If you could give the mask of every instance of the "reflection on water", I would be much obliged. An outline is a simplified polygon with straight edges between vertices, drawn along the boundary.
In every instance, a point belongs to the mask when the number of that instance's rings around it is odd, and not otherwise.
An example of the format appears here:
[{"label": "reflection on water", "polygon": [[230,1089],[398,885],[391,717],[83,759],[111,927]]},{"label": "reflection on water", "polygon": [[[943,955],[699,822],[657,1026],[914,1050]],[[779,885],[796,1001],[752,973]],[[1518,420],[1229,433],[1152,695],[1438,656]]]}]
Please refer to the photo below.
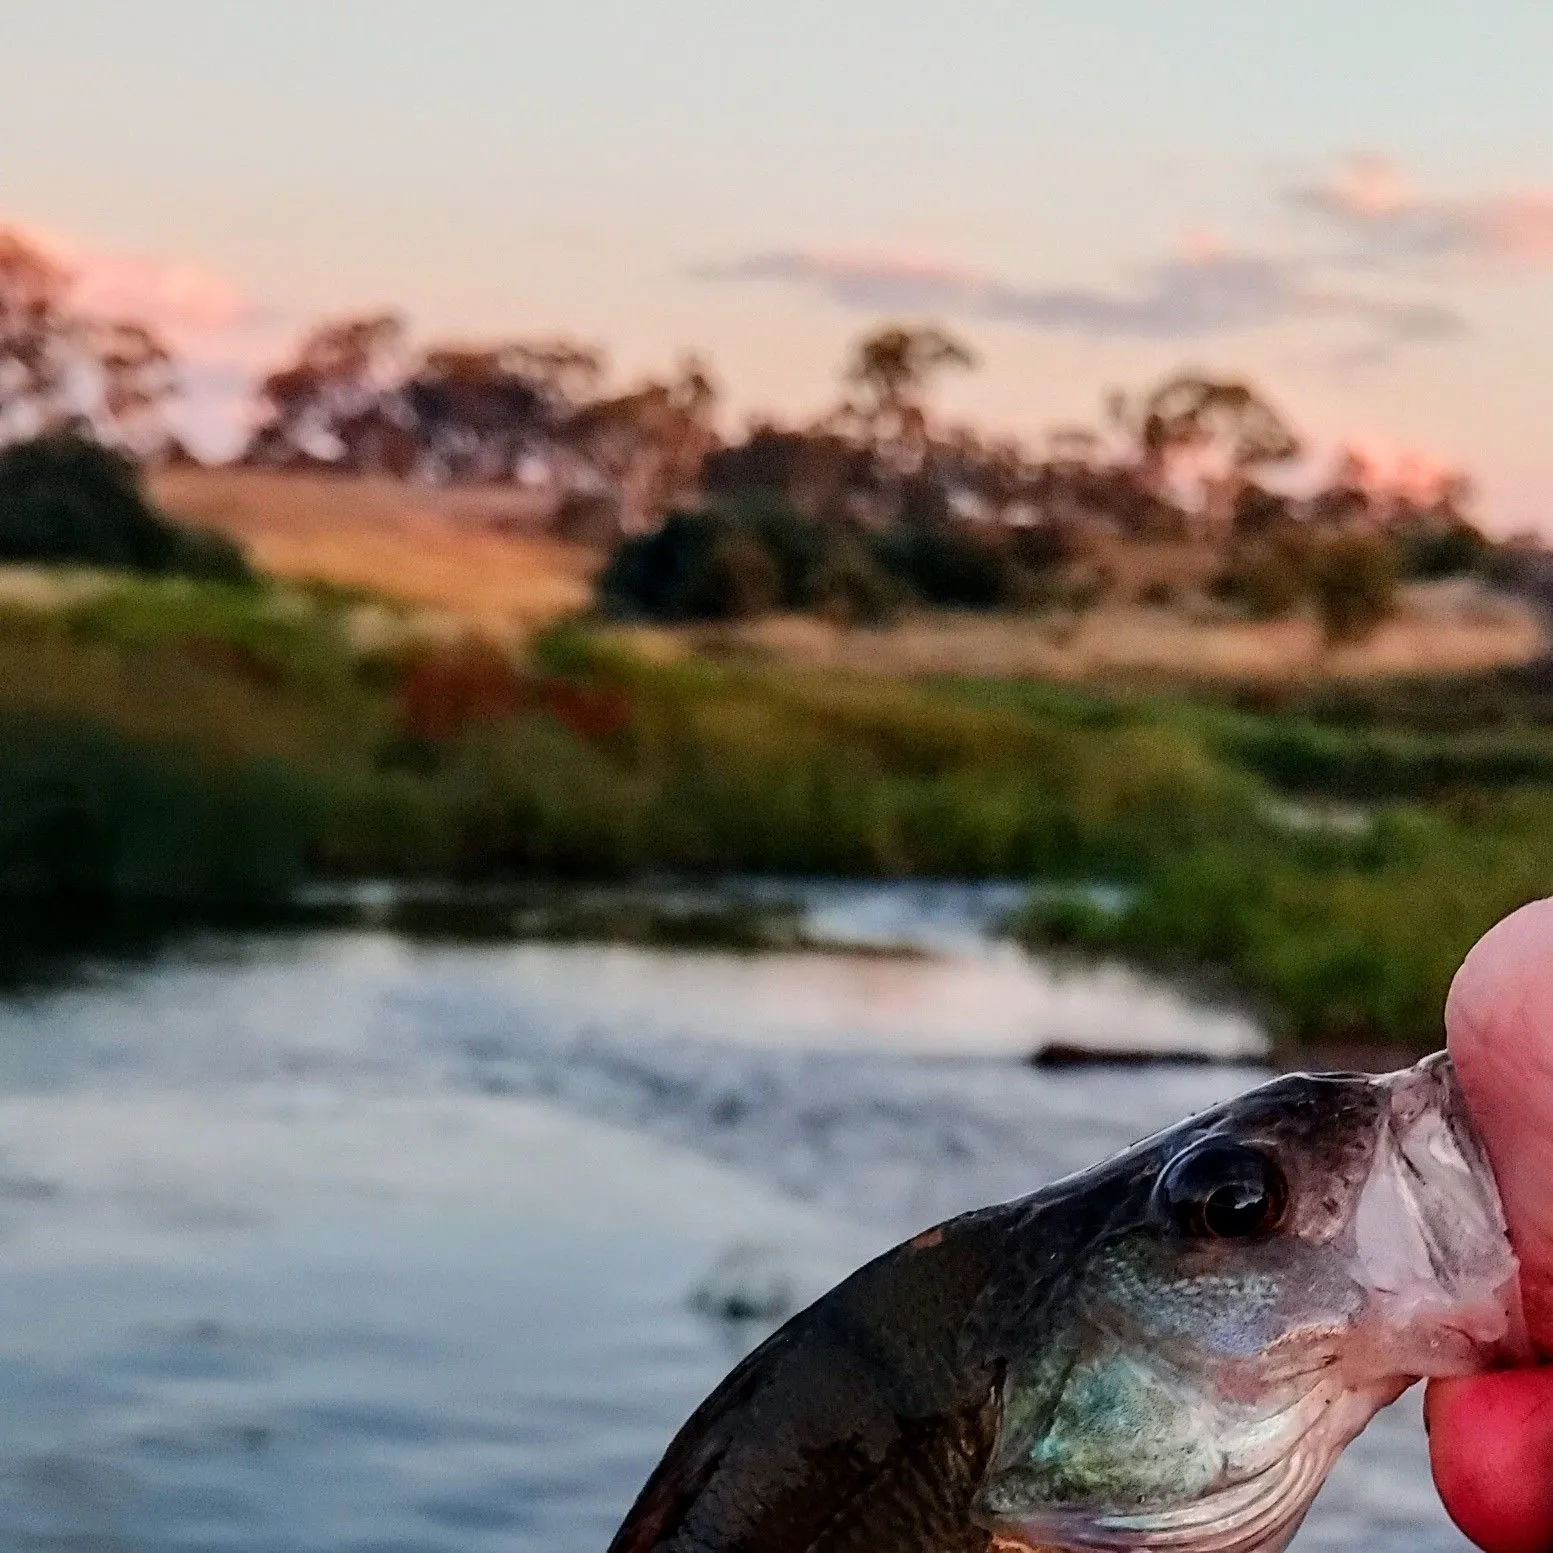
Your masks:
[{"label": "reflection on water", "polygon": [[[952,960],[704,954],[542,944],[419,947],[384,932],[212,936],[0,1002],[0,1547],[385,1553],[597,1553],[677,1423],[768,1321],[903,1234],[957,1209],[1017,1194],[1242,1085],[1245,1074],[1214,1068],[1046,1074],[1018,1061],[1043,1039],[1212,1039],[1240,1051],[1255,1031],[1129,976],[1059,973],[979,943],[950,910],[834,892],[817,909],[952,947]],[[1301,1548],[1459,1549],[1428,1492],[1419,1438],[1401,1417],[1361,1441],[1299,1542]]]}]

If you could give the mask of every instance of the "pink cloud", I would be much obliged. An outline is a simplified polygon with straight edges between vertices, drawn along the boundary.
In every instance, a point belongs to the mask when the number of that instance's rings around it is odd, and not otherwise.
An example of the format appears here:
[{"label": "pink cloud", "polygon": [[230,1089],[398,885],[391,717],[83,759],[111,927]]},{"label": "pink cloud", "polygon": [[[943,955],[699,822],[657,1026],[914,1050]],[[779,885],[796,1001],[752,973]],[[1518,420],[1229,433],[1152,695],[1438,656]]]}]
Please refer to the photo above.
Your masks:
[{"label": "pink cloud", "polygon": [[1461,465],[1445,457],[1415,448],[1403,447],[1374,436],[1349,436],[1339,447],[1337,457],[1339,477],[1352,482],[1374,497],[1395,497],[1426,506],[1439,499],[1466,475]]},{"label": "pink cloud", "polygon": [[68,276],[71,304],[81,311],[102,316],[134,318],[160,329],[222,329],[244,322],[256,311],[240,285],[192,261],[104,250],[85,249],[51,231],[13,223],[10,228],[52,259]]},{"label": "pink cloud", "polygon": [[1353,257],[1372,262],[1459,260],[1529,266],[1553,263],[1553,189],[1535,187],[1464,194],[1433,194],[1420,191],[1395,162],[1381,156],[1361,155],[1349,159],[1325,179],[1289,191],[1293,203],[1341,228],[1356,245]]},{"label": "pink cloud", "polygon": [[169,412],[176,431],[198,452],[213,459],[229,456],[241,446],[249,427],[252,390],[259,377],[288,351],[300,322],[259,305],[241,284],[194,260],[86,247],[52,231],[21,223],[4,223],[51,259],[68,277],[70,307],[87,315],[143,321],[165,341],[180,363],[181,392]]}]

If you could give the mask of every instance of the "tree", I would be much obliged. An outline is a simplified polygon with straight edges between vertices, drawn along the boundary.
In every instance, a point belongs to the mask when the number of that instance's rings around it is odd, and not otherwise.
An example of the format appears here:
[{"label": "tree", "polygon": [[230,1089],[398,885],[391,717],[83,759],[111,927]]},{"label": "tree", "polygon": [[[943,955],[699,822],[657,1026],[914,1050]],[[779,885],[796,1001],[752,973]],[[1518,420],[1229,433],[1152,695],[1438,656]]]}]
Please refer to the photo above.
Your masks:
[{"label": "tree", "polygon": [[1399,560],[1392,546],[1378,535],[1340,534],[1330,538],[1316,550],[1311,582],[1317,609],[1327,646],[1360,642],[1369,636],[1394,612]]},{"label": "tree", "polygon": [[0,230],[0,434],[30,435],[51,426],[69,370],[65,345],[68,329],[66,305],[69,281],[67,273],[40,249],[15,232]]},{"label": "tree", "polygon": [[144,322],[91,316],[70,305],[72,278],[68,270],[41,247],[17,232],[0,229],[0,443],[75,427],[139,454],[155,454],[167,438],[161,414],[177,388],[177,368],[165,343]]},{"label": "tree", "polygon": [[1100,434],[1091,427],[1073,424],[1053,426],[1046,434],[1047,447],[1050,460],[1056,465],[1091,467],[1098,459],[1102,449]]},{"label": "tree", "polygon": [[1207,516],[1227,525],[1242,491],[1260,469],[1294,458],[1302,448],[1296,434],[1256,389],[1243,382],[1185,373],[1165,381],[1136,405],[1119,393],[1110,398],[1110,415],[1131,433],[1138,446],[1140,474],[1150,489],[1161,493],[1178,467],[1188,457],[1207,467],[1202,477]]},{"label": "tree", "polygon": [[561,337],[514,343],[502,349],[506,370],[521,374],[535,383],[559,405],[579,404],[596,393],[604,375],[605,357],[601,349]]},{"label": "tree", "polygon": [[530,441],[554,427],[566,405],[555,386],[534,374],[530,349],[520,344],[446,345],[427,349],[417,370],[404,386],[403,396],[423,452],[445,478],[470,480],[510,478]]},{"label": "tree", "polygon": [[712,418],[718,392],[709,367],[696,355],[686,355],[666,380],[650,380],[632,392],[579,406],[558,429],[556,442],[605,484],[621,530],[629,533],[649,528],[675,508],[693,506],[700,494],[704,464],[719,443]]},{"label": "tree", "polygon": [[0,560],[54,565],[75,564],[159,574],[179,574],[230,582],[250,581],[252,576],[240,548],[223,535],[188,529],[167,519],[148,502],[135,465],[122,452],[68,432],[57,432],[11,445],[0,452]]},{"label": "tree", "polygon": [[395,382],[405,326],[397,315],[387,313],[346,317],[321,324],[304,337],[293,362],[266,377],[258,391],[263,416],[244,456],[246,462],[287,465],[314,459],[334,460],[345,452],[339,433],[342,423],[365,413]]},{"label": "tree", "polygon": [[90,357],[97,362],[101,377],[101,415],[113,440],[147,457],[161,452],[168,438],[162,413],[178,387],[178,370],[169,349],[148,325],[131,321],[103,320],[90,323],[85,332]]},{"label": "tree", "polygon": [[845,379],[862,390],[864,398],[857,411],[864,425],[874,436],[901,437],[923,418],[922,400],[927,386],[936,375],[949,368],[971,369],[977,360],[970,348],[937,326],[888,325],[858,341],[846,370]]}]

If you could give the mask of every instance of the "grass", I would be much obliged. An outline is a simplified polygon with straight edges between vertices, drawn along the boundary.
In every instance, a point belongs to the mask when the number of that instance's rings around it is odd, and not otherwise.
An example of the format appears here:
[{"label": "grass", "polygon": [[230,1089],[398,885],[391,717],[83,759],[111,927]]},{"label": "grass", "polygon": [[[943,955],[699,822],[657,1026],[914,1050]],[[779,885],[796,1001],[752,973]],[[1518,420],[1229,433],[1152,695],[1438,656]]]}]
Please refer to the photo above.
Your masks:
[{"label": "grass", "polygon": [[[478,704],[464,706],[456,656],[430,689],[449,703],[427,737],[409,724],[410,688],[445,649],[423,644],[369,653],[352,637],[349,609],[286,591],[123,580],[40,607],[13,605],[0,616],[0,723],[8,729],[0,769],[15,768],[17,795],[68,788],[75,811],[121,816],[143,804],[175,812],[191,783],[217,795],[283,793],[296,841],[274,849],[276,879],[300,873],[486,876],[521,871],[613,876],[653,868],[891,875],[1037,874],[1068,877],[1136,868],[1141,861],[1254,822],[1251,785],[1172,728],[1132,727],[1083,734],[1018,712],[978,708],[908,686],[694,661],[656,664],[578,635],[553,637],[528,664],[499,658],[475,687]],[[168,881],[192,872],[169,851]],[[15,832],[35,839],[41,820]]]},{"label": "grass", "polygon": [[1286,709],[1253,712],[1223,700],[1172,694],[1113,694],[1050,682],[949,679],[933,682],[942,694],[988,710],[1016,711],[1076,729],[1135,727],[1169,728],[1200,743],[1214,758],[1244,770],[1283,793],[1352,801],[1439,797],[1463,790],[1498,790],[1553,781],[1553,719],[1537,694],[1518,695],[1507,685],[1496,696],[1478,679],[1419,677],[1372,689],[1368,696],[1309,695],[1289,698]]},{"label": "grass", "polygon": [[1150,872],[1124,906],[1110,912],[1077,895],[1048,897],[1031,904],[1022,927],[1027,941],[1119,955],[1250,995],[1278,1035],[1289,1045],[1394,1042],[1425,1050],[1441,1043],[1441,1011],[1451,978],[1471,944],[1502,915],[1553,890],[1553,794],[1530,791],[1478,802],[1470,812],[1387,811],[1361,843],[1243,847],[1225,843],[1181,856]]},{"label": "grass", "polygon": [[[357,629],[367,600],[349,590],[94,578],[0,589],[0,896],[233,909],[285,902],[302,880],[375,876],[433,880],[750,871],[886,876],[993,876],[1126,885],[1111,910],[1087,893],[1044,892],[1021,926],[1029,941],[1129,957],[1251,996],[1287,1042],[1435,1041],[1445,986],[1466,948],[1498,915],[1553,888],[1553,740],[1540,690],[1507,684],[1459,697],[1461,728],[1440,712],[1448,688],[1396,685],[1332,704],[1308,695],[1259,711],[1226,696],[1114,696],[1070,685],[946,679],[929,682],[637,651],[616,635],[555,628],[528,650],[455,648],[409,630],[379,641]],[[1294,824],[1286,795],[1362,801],[1363,813],[1346,829]]]},{"label": "grass", "polygon": [[150,478],[151,495],[162,508],[184,521],[217,530],[242,543],[257,568],[290,582],[311,581],[394,599],[474,625],[491,634],[524,636],[588,605],[601,556],[543,536],[535,502],[515,487],[433,491],[395,480],[224,468],[166,470]]},{"label": "grass", "polygon": [[1297,614],[1283,620],[1248,621],[1221,606],[1198,605],[1157,608],[1114,596],[1082,612],[1058,611],[1042,614],[916,611],[885,629],[845,629],[808,616],[779,615],[742,623],[636,629],[637,633],[809,669],[825,668],[909,679],[928,677],[1034,678],[1084,684],[1207,685],[1219,680],[1270,687],[1295,687],[1307,683],[1362,683],[1380,677],[1412,673],[1479,675],[1532,660],[1541,650],[1545,632],[1532,607],[1469,580],[1411,585],[1401,590],[1398,612],[1363,643],[1328,649],[1315,617]]}]

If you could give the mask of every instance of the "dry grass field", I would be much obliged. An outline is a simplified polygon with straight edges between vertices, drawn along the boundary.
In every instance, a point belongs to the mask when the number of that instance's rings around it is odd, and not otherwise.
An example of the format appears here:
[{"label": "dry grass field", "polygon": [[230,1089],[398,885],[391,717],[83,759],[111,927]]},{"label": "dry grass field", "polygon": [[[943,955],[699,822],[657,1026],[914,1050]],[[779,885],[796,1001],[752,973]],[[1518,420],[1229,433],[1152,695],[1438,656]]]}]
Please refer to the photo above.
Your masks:
[{"label": "dry grass field", "polygon": [[260,568],[283,577],[365,589],[460,618],[496,635],[522,635],[586,605],[600,556],[531,532],[535,519],[520,490],[434,491],[391,481],[232,469],[168,470],[152,478],[152,495],[176,517],[221,530],[242,542]]},{"label": "dry grass field", "polygon": [[[1361,646],[1329,651],[1311,619],[1246,624],[1215,613],[1111,601],[1077,617],[1040,618],[920,614],[885,630],[841,629],[807,617],[779,617],[732,626],[633,629],[629,634],[648,650],[672,654],[694,647],[814,666],[832,666],[907,677],[929,674],[1030,677],[1284,680],[1411,673],[1459,673],[1528,661],[1544,650],[1545,630],[1530,606],[1467,581],[1408,587],[1397,616]],[[522,492],[508,489],[429,490],[386,480],[212,469],[167,471],[154,478],[153,494],[173,514],[223,530],[246,545],[260,567],[284,577],[363,588],[459,619],[497,636],[520,636],[586,606],[602,555],[537,534],[537,517]],[[1133,598],[1142,582],[1164,578],[1185,591],[1200,587],[1215,565],[1211,546],[1116,545],[1098,558],[1117,580],[1117,599]]]},{"label": "dry grass field", "polygon": [[808,617],[779,617],[733,626],[635,630],[632,634],[649,650],[672,653],[677,647],[903,677],[931,675],[1180,682],[1189,680],[1304,681],[1321,678],[1463,673],[1527,662],[1544,650],[1545,632],[1529,606],[1464,581],[1406,588],[1397,615],[1362,645],[1328,650],[1314,620],[1301,618],[1253,624],[1122,603],[1102,605],[1082,615],[1043,620],[969,615],[920,615],[883,630],[842,629]]}]

